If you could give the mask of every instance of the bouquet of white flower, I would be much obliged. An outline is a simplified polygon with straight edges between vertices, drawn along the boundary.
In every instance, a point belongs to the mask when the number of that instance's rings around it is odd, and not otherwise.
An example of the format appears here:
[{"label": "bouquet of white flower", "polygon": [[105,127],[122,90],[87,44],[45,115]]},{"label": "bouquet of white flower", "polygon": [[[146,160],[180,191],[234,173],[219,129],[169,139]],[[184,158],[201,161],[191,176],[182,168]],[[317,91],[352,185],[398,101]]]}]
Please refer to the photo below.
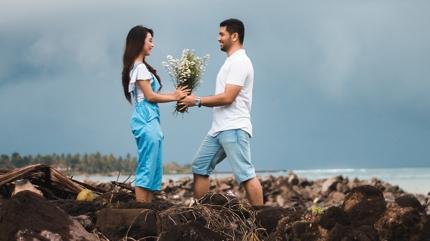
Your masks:
[{"label": "bouquet of white flower", "polygon": [[[167,56],[167,61],[161,62],[168,72],[172,79],[175,87],[176,88],[185,86],[192,91],[200,84],[201,78],[206,68],[207,62],[209,58],[208,54],[202,58],[195,55],[194,50],[187,49],[183,49],[182,55],[180,59],[176,59],[170,55]],[[177,104],[175,111],[183,113],[188,109],[182,109]]]}]

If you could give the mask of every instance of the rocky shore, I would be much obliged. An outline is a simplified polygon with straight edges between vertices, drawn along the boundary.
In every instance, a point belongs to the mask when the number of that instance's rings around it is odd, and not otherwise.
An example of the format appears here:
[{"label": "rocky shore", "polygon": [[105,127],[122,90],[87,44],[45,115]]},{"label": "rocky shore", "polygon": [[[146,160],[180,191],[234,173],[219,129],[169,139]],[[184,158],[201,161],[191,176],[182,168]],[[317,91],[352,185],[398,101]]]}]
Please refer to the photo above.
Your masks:
[{"label": "rocky shore", "polygon": [[[154,202],[149,204],[135,203],[131,183],[81,183],[65,177],[44,165],[36,168],[0,172],[0,240],[149,240],[172,241],[186,240],[195,241],[225,240],[314,241],[430,241],[430,196],[406,193],[398,187],[377,179],[367,180],[350,180],[341,176],[318,180],[308,180],[291,173],[287,176],[260,178],[264,191],[265,206],[251,206],[246,202],[244,190],[231,178],[217,179],[211,181],[211,192],[199,200],[192,199],[192,180],[188,178],[164,183]],[[23,191],[12,196],[15,181],[20,178],[26,178],[39,190],[43,193],[43,197],[31,191]],[[76,201],[76,197],[83,190],[89,190],[95,198],[91,201]]]}]

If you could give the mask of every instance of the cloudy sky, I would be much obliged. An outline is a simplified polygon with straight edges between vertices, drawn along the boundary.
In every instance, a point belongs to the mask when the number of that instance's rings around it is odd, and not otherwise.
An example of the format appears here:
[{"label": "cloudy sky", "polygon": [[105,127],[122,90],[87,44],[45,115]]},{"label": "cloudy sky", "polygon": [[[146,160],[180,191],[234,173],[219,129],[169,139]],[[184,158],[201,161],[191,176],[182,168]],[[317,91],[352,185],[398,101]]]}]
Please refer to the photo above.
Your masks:
[{"label": "cloudy sky", "polygon": [[[120,82],[121,60],[126,35],[131,27],[141,24],[154,29],[155,48],[148,61],[158,69],[164,83],[164,91],[172,91],[172,84],[161,63],[168,54],[178,56],[184,48],[193,48],[199,55],[210,54],[211,58],[201,86],[196,92],[200,95],[210,95],[214,91],[216,73],[225,60],[225,54],[218,49],[217,36],[219,22],[230,17],[241,18],[246,26],[245,47],[254,64],[255,74],[253,112],[254,136],[252,142],[253,160],[258,169],[361,168],[430,166],[430,2],[426,0],[403,1],[394,0],[262,1],[200,1],[196,0],[176,1],[87,1],[79,0],[64,2],[49,0],[31,1],[0,1],[0,153],[9,154],[16,151],[22,154],[85,153],[99,152],[120,155],[136,153],[135,143],[129,128],[129,120],[132,109],[123,96]],[[162,125],[165,136],[165,162],[189,163],[211,124],[211,108],[194,109],[184,116],[172,115],[173,104],[161,104]]]}]

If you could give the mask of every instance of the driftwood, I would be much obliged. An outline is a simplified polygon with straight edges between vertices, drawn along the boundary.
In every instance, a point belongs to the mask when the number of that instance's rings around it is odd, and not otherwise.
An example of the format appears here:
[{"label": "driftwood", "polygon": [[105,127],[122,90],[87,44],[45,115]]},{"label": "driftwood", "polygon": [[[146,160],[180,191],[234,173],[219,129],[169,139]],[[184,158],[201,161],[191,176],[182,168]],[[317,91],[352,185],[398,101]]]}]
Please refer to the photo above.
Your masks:
[{"label": "driftwood", "polygon": [[81,183],[66,176],[56,169],[46,165],[39,164],[35,164],[20,168],[19,168],[0,174],[0,190],[8,190],[5,192],[11,193],[12,183],[19,179],[28,179],[33,184],[39,187],[40,190],[50,199],[58,199],[74,197],[81,191],[84,189],[89,189],[96,193],[101,193],[99,189],[90,185]]}]

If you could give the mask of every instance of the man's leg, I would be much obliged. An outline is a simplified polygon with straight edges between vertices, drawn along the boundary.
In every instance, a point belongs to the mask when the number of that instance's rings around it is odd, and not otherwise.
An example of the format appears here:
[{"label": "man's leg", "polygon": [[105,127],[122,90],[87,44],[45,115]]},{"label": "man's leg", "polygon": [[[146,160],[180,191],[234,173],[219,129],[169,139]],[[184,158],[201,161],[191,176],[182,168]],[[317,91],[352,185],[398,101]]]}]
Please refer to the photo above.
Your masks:
[{"label": "man's leg", "polygon": [[245,131],[238,129],[233,130],[229,130],[221,132],[218,136],[218,138],[222,146],[225,151],[227,158],[233,170],[236,179],[238,183],[243,183],[245,189],[247,193],[247,197],[252,205],[263,205],[263,194],[261,185],[259,181],[256,177],[255,170],[251,160],[250,140],[250,136]]},{"label": "man's leg", "polygon": [[209,193],[210,181],[209,176],[194,174],[194,198],[199,199],[204,196],[208,191]]},{"label": "man's leg", "polygon": [[193,162],[192,166],[192,170],[194,178],[194,198],[198,199],[205,195],[209,190],[210,184],[210,180],[209,176],[217,164],[225,158],[225,153],[218,141],[216,137],[206,136],[198,150]]},{"label": "man's leg", "polygon": [[260,206],[264,204],[263,201],[263,194],[262,187],[257,177],[255,177],[243,182],[243,184],[247,194],[247,197],[250,203],[254,206]]}]

